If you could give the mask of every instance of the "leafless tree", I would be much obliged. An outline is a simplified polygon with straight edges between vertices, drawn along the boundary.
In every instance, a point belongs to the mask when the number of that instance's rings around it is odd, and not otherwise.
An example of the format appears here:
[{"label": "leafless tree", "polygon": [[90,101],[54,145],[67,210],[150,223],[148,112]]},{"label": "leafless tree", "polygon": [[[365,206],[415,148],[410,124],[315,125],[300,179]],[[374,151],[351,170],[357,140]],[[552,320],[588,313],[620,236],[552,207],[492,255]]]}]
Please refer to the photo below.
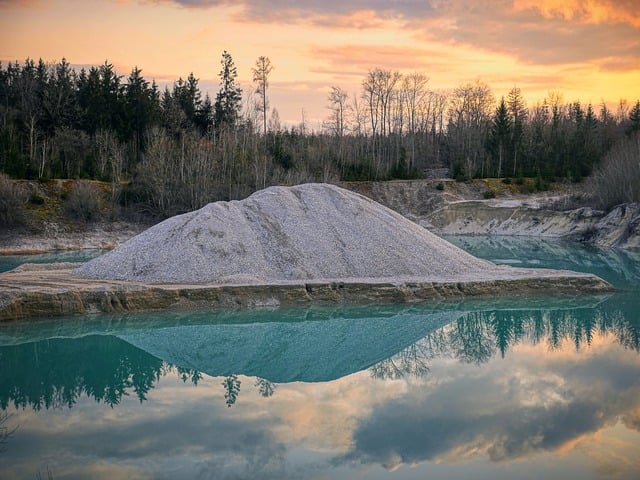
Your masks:
[{"label": "leafless tree", "polygon": [[254,67],[252,68],[253,80],[257,85],[255,90],[259,97],[259,101],[256,103],[257,109],[263,116],[263,132],[266,136],[267,130],[267,114],[269,105],[267,93],[268,85],[268,79],[273,67],[269,58],[261,55],[257,60]]}]

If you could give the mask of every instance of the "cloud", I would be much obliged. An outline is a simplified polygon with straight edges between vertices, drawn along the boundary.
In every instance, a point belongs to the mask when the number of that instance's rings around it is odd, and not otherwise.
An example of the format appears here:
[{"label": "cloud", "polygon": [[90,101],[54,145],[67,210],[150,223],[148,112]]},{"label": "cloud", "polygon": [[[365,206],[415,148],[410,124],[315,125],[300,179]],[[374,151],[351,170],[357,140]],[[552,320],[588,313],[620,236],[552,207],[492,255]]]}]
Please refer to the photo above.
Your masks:
[{"label": "cloud", "polygon": [[[492,0],[410,0],[391,2],[384,0],[313,0],[302,2],[294,0],[242,0],[236,3],[229,0],[137,0],[141,3],[171,5],[193,10],[226,7],[233,22],[267,25],[302,25],[325,30],[329,39],[332,32],[353,30],[355,36],[361,32],[398,32],[398,37],[413,37],[416,44],[406,49],[404,63],[409,63],[414,49],[436,44],[442,53],[450,53],[459,48],[470,47],[480,51],[501,53],[517,60],[521,66],[559,66],[567,63],[588,64],[597,69],[620,72],[635,70],[640,63],[640,18],[636,0]],[[395,41],[386,35],[387,46]]]},{"label": "cloud", "polygon": [[546,18],[550,19],[559,18],[565,21],[596,24],[609,23],[626,23],[640,28],[640,11],[636,0],[592,0],[588,1],[580,0],[514,0],[514,7],[515,11],[530,10],[537,11]]},{"label": "cloud", "polygon": [[[123,473],[127,473],[127,477],[146,478],[150,475],[154,478],[266,478],[286,478],[284,462],[285,447],[270,433],[270,419],[264,417],[254,418],[250,421],[235,418],[223,404],[212,402],[211,397],[200,396],[185,404],[185,392],[181,389],[172,393],[182,395],[182,402],[177,398],[160,397],[160,392],[153,393],[161,402],[145,404],[145,409],[156,409],[162,420],[144,415],[132,404],[123,416],[124,405],[117,406],[118,412],[111,417],[91,400],[85,399],[68,412],[61,411],[57,414],[64,419],[52,426],[34,416],[29,425],[21,425],[20,434],[12,438],[11,449],[12,459],[4,473],[15,478],[23,478],[33,467],[33,460],[49,461],[54,477],[91,478],[124,478]],[[101,461],[95,462],[96,445],[100,445]],[[83,416],[82,411],[91,407],[93,415]],[[145,471],[132,475],[136,468]]]},{"label": "cloud", "polygon": [[203,9],[212,7],[230,5],[235,3],[231,0],[137,0],[141,3],[156,4],[171,4],[182,7],[189,8],[199,8]]},{"label": "cloud", "polygon": [[326,73],[353,74],[362,77],[371,68],[382,65],[387,69],[410,70],[419,69],[419,65],[428,64],[432,66],[447,57],[446,53],[437,51],[427,47],[414,47],[383,45],[366,45],[349,44],[336,46],[311,46],[310,54],[321,62],[323,66],[317,68],[315,72]]},{"label": "cloud", "polygon": [[[629,39],[640,38],[640,14],[635,0],[593,0],[586,2],[579,0],[491,0],[424,1],[414,0],[395,2],[379,0],[361,0],[349,2],[332,0],[299,2],[295,0],[280,0],[269,2],[254,0],[245,0],[236,4],[234,20],[239,22],[297,24],[305,24],[323,28],[364,30],[371,29],[398,29],[411,34],[421,42],[435,41],[453,46],[468,45],[481,50],[505,53],[514,57],[524,64],[557,65],[568,63],[593,63],[604,69],[614,67],[618,72],[635,68],[640,64],[640,42]],[[204,8],[233,4],[224,0],[160,0],[189,8]],[[404,55],[407,63],[413,54],[410,47]]]},{"label": "cloud", "polygon": [[46,3],[46,0],[0,0],[0,10],[3,9],[22,8],[36,6],[43,3]]},{"label": "cloud", "polygon": [[337,461],[346,462],[380,463],[390,469],[405,464],[439,461],[457,462],[486,455],[491,461],[500,462],[529,458],[542,452],[563,452],[613,426],[622,418],[628,428],[637,428],[640,387],[637,376],[637,364],[624,365],[598,360],[576,361],[569,357],[548,361],[538,355],[534,347],[522,352],[511,352],[511,359],[519,365],[519,377],[503,377],[502,367],[495,362],[484,366],[480,372],[467,366],[458,365],[456,378],[440,384],[438,389],[417,390],[408,395],[377,406],[354,430],[352,450]]}]

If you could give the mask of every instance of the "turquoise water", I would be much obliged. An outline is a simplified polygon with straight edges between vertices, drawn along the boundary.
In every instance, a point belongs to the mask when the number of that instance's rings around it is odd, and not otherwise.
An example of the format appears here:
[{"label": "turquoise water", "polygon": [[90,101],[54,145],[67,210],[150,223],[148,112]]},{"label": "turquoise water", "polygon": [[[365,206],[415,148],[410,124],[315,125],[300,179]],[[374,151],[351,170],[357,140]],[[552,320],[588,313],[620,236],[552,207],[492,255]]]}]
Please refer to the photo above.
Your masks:
[{"label": "turquoise water", "polygon": [[102,254],[105,251],[97,249],[90,249],[79,251],[63,251],[34,255],[16,255],[0,256],[0,272],[8,271],[25,263],[48,263],[71,262],[85,262]]},{"label": "turquoise water", "polygon": [[638,479],[640,472],[640,257],[630,253],[590,249],[563,243],[508,239],[450,238],[474,254],[500,263],[594,271],[621,289],[616,295],[557,300],[548,298],[386,306],[148,314],[70,318],[0,326],[0,478],[113,478],[317,479],[582,478]]}]

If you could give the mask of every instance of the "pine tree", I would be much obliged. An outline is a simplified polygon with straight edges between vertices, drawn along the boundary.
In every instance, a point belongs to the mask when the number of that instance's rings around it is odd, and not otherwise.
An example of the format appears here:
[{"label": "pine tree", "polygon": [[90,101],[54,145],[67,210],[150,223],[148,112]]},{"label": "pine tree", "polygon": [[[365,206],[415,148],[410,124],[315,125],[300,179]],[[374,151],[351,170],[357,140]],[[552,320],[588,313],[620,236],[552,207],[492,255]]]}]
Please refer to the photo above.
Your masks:
[{"label": "pine tree", "polygon": [[527,110],[526,105],[522,96],[520,88],[514,87],[510,91],[507,98],[507,105],[512,124],[511,137],[511,149],[513,161],[513,175],[516,175],[519,164],[519,159],[524,137],[524,127],[527,114]]},{"label": "pine tree", "polygon": [[493,156],[498,158],[497,176],[500,177],[502,174],[502,166],[507,153],[507,149],[511,139],[513,126],[504,97],[502,97],[500,103],[496,109],[492,122],[491,129],[489,133],[488,145]]},{"label": "pine tree", "polygon": [[629,121],[630,123],[626,130],[626,134],[629,136],[635,132],[640,131],[640,101],[638,100],[632,109],[629,114]]},{"label": "pine tree", "polygon": [[155,85],[151,87],[148,81],[143,78],[142,72],[138,67],[134,67],[130,75],[124,88],[124,112],[125,120],[126,138],[132,139],[135,152],[136,162],[141,161],[141,152],[143,148],[146,133],[156,120],[159,114],[159,102]]},{"label": "pine tree", "polygon": [[242,97],[242,90],[236,83],[237,73],[237,69],[230,54],[225,50],[222,55],[221,63],[222,67],[219,74],[221,82],[221,87],[216,96],[214,107],[214,123],[216,130],[220,130],[224,124],[232,129],[236,123],[240,113]]}]

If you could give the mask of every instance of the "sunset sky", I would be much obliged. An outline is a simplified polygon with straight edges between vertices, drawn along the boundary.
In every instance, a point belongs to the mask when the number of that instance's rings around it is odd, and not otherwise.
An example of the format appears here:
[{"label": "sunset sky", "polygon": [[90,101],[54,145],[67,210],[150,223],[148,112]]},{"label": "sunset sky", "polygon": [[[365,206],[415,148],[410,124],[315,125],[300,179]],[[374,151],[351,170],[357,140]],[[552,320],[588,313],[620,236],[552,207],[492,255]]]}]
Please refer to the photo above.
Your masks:
[{"label": "sunset sky", "polygon": [[230,52],[238,68],[239,80],[246,93],[251,89],[251,68],[261,54],[270,58],[274,68],[270,78],[269,98],[284,123],[299,123],[303,115],[313,128],[329,115],[326,98],[331,86],[340,86],[351,94],[357,93],[369,69],[378,67],[406,72],[419,71],[427,74],[431,89],[449,89],[478,79],[488,83],[498,99],[516,85],[531,105],[545,97],[550,91],[562,93],[563,100],[597,104],[625,99],[634,103],[640,96],[640,0],[270,0],[0,0],[0,61],[24,61],[26,57],[56,62],[64,57],[75,67],[112,63],[119,73],[126,76],[137,65],[148,80],[155,79],[161,87],[193,72],[204,91],[216,96],[222,51]]}]

